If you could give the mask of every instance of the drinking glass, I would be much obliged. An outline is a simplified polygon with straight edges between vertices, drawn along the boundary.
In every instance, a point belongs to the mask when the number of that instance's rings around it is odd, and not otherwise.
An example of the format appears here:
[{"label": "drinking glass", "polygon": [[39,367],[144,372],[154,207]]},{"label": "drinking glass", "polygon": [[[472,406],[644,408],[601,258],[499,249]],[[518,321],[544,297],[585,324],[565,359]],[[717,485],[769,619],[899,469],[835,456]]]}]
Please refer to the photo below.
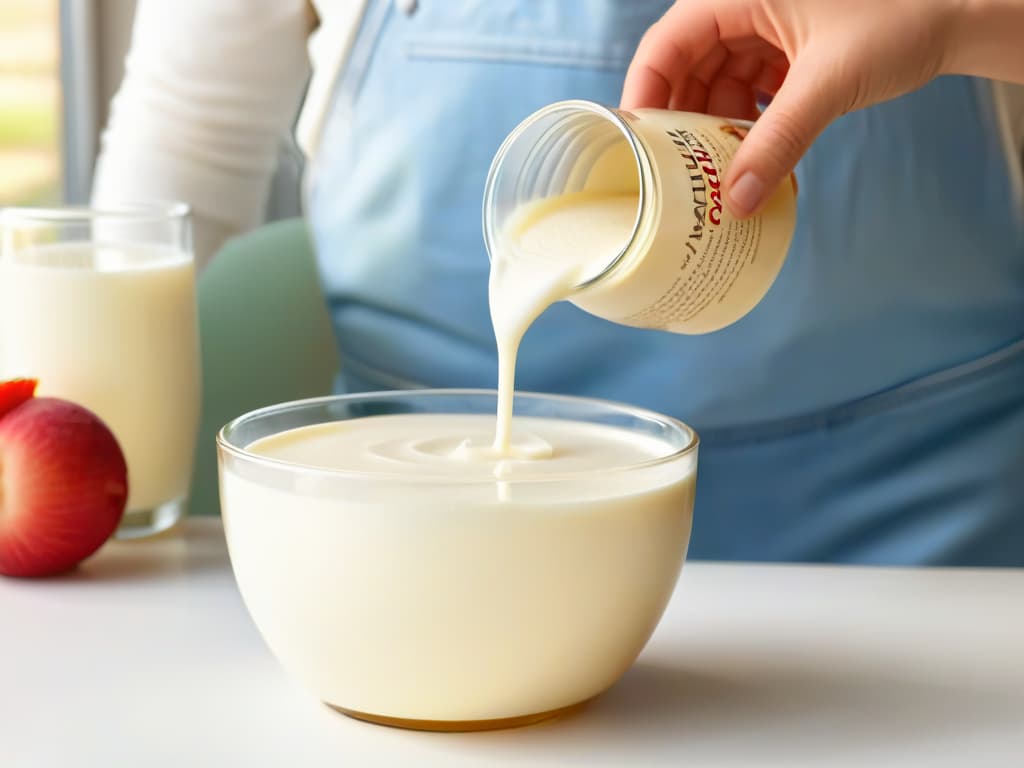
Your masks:
[{"label": "drinking glass", "polygon": [[110,208],[9,208],[0,210],[0,379],[25,377],[39,380],[38,395],[68,399],[94,412],[107,424],[121,445],[128,467],[129,499],[117,538],[137,538],[171,528],[184,515],[191,475],[200,404],[199,344],[190,212],[185,204],[114,206]]}]

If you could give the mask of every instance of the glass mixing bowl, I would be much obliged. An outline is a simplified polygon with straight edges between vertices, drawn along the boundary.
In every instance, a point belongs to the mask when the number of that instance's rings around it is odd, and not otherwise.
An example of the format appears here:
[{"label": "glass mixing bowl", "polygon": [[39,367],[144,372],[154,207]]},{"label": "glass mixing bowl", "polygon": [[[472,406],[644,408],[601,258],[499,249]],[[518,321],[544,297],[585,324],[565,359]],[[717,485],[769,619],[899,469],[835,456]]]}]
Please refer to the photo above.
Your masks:
[{"label": "glass mixing bowl", "polygon": [[246,414],[224,427],[218,438],[222,510],[233,569],[247,609],[280,663],[325,702],[351,716],[392,725],[443,730],[468,730],[525,724],[560,713],[603,692],[629,668],[652,634],[673,591],[689,543],[699,440],[693,430],[672,419],[624,405],[572,397],[516,394],[516,415],[615,426],[625,439],[639,436],[659,446],[651,459],[620,467],[484,480],[416,467],[390,473],[346,470],[343,455],[332,470],[269,458],[247,450],[255,441],[293,429],[385,414],[495,414],[495,392],[439,390],[359,394],[282,404]]}]

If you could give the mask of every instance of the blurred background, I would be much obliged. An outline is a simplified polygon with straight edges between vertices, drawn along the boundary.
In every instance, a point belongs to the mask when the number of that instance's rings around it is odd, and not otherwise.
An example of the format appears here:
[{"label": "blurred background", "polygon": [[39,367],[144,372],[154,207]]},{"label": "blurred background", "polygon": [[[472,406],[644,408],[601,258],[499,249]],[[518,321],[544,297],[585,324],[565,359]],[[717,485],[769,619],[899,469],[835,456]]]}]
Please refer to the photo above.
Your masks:
[{"label": "blurred background", "polygon": [[0,170],[0,205],[22,204],[37,205],[56,203],[62,198],[61,140],[62,136],[62,114],[60,72],[58,0],[1,0],[0,5]]},{"label": "blurred background", "polygon": [[[131,34],[135,0],[0,0],[0,206],[84,203],[88,201],[96,155],[109,104],[120,83]],[[299,214],[301,157],[290,136],[282,138],[278,171],[273,184],[267,212],[267,221]]]}]

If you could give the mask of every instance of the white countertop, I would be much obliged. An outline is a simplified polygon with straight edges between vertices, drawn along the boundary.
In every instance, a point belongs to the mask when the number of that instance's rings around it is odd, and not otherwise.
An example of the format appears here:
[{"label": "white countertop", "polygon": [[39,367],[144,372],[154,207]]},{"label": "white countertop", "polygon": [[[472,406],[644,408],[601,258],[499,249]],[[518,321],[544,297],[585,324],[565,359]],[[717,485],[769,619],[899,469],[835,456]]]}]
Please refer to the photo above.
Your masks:
[{"label": "white countertop", "polygon": [[667,614],[638,663],[616,687],[573,717],[524,729],[472,734],[437,734],[402,731],[353,721],[321,705],[285,675],[264,645],[245,611],[231,576],[219,520],[193,520],[182,537],[110,545],[72,576],[50,581],[0,580],[0,761],[4,768],[267,766],[701,766],[1024,766],[1024,571],[906,570],[829,567],[687,564]]}]

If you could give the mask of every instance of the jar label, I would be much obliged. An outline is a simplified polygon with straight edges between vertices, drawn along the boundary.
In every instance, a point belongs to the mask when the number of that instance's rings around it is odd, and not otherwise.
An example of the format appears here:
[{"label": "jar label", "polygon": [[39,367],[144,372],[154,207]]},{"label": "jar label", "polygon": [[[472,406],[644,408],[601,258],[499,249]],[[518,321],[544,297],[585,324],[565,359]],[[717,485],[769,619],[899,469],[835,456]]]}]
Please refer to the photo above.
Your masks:
[{"label": "jar label", "polygon": [[778,189],[760,214],[745,220],[735,219],[723,205],[722,179],[750,124],[715,117],[658,110],[640,110],[622,113],[644,148],[651,165],[644,174],[646,203],[633,247],[636,251],[604,283],[580,294],[574,301],[588,311],[627,325],[688,333],[703,333],[726,326],[748,313],[768,291],[783,263],[795,223],[795,187],[787,183]]}]

